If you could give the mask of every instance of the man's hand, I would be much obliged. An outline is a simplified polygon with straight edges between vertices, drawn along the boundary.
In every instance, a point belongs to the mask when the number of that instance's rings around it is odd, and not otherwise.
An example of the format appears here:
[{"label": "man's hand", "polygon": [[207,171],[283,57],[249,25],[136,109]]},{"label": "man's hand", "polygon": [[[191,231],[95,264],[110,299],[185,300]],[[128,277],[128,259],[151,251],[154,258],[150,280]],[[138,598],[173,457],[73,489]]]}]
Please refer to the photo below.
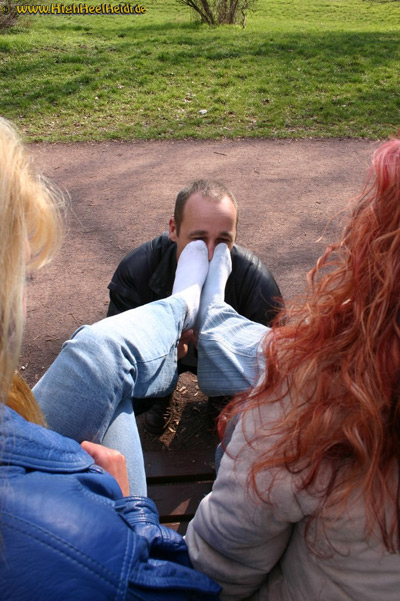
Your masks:
[{"label": "man's hand", "polygon": [[120,452],[89,441],[83,441],[80,446],[94,459],[95,463],[104,469],[116,479],[121,489],[124,496],[129,496],[129,484],[126,466],[126,461],[124,456]]},{"label": "man's hand", "polygon": [[188,350],[188,346],[191,341],[197,348],[198,333],[193,330],[194,329],[190,329],[183,332],[179,341],[178,346],[178,359],[182,358],[187,354]]}]

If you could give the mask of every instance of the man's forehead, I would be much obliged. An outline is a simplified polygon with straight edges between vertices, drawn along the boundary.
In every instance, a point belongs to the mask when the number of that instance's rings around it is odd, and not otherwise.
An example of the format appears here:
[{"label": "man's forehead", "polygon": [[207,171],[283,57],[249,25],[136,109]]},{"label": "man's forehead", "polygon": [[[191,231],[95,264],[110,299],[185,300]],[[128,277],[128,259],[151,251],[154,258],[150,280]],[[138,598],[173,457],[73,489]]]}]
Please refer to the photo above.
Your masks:
[{"label": "man's forehead", "polygon": [[189,196],[185,204],[183,212],[183,218],[184,218],[187,206],[189,204],[192,211],[195,211],[197,207],[203,207],[206,205],[208,210],[215,210],[215,212],[219,212],[221,205],[227,203],[231,205],[236,216],[237,210],[233,202],[229,196],[225,195],[220,198],[216,198],[204,195],[198,192],[195,192]]}]

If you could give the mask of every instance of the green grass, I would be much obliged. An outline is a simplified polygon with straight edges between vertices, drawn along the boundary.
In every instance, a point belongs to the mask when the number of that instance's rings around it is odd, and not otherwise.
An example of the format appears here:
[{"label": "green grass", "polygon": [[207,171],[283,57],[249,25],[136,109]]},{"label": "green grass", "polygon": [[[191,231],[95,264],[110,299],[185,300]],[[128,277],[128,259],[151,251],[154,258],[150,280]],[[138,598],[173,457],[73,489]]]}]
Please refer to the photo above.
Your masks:
[{"label": "green grass", "polygon": [[194,22],[190,12],[172,0],[143,0],[147,13],[141,16],[65,15],[31,17],[28,27],[20,26],[0,34],[0,113],[18,123],[30,141],[60,141],[118,139],[252,137],[326,137],[341,136],[379,138],[395,133],[400,124],[400,3],[369,0],[259,0],[256,11],[248,16],[246,29],[231,25],[213,29]]}]

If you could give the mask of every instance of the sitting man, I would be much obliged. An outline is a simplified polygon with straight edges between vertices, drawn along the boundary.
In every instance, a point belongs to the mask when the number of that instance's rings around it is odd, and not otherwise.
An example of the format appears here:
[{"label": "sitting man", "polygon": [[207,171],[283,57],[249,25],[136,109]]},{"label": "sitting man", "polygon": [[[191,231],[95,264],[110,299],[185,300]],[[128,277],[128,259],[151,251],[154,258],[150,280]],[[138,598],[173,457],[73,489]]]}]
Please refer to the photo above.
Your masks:
[{"label": "sitting man", "polygon": [[[179,192],[176,199],[174,215],[169,222],[169,234],[165,233],[131,251],[120,263],[108,287],[110,291],[110,301],[107,315],[111,316],[169,296],[172,290],[178,258],[187,244],[194,240],[203,240],[208,248],[209,261],[212,257],[215,246],[224,241],[231,251],[232,271],[226,286],[225,301],[244,317],[264,325],[270,325],[282,303],[280,290],[270,271],[252,252],[235,244],[238,218],[238,212],[236,200],[228,188],[220,182],[205,180],[197,180]],[[172,394],[162,399],[135,399],[134,408],[136,415],[145,411],[144,422],[146,429],[154,434],[161,434],[168,424],[171,414],[170,409]],[[189,342],[189,352],[178,363],[178,374],[187,371],[197,374],[197,353],[190,340],[193,334],[191,330],[181,342]],[[208,414],[210,418],[216,417],[227,400],[219,397],[208,400]]]}]

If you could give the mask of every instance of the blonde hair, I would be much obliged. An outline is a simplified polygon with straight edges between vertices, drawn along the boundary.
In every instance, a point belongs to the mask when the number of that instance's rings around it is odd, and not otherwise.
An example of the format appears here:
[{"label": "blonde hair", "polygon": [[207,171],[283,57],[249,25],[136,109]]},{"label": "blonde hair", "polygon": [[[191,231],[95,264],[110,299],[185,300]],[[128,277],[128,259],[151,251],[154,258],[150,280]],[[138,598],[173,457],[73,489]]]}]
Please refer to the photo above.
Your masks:
[{"label": "blonde hair", "polygon": [[[19,136],[11,123],[0,117],[0,272],[1,276],[0,299],[0,400],[12,406],[13,395],[8,394],[20,351],[22,339],[24,316],[24,295],[26,272],[41,267],[49,261],[58,249],[61,238],[62,225],[61,210],[63,203],[62,194],[55,190],[41,177],[35,174],[32,165]],[[25,418],[29,420],[31,411],[27,408]]]}]

